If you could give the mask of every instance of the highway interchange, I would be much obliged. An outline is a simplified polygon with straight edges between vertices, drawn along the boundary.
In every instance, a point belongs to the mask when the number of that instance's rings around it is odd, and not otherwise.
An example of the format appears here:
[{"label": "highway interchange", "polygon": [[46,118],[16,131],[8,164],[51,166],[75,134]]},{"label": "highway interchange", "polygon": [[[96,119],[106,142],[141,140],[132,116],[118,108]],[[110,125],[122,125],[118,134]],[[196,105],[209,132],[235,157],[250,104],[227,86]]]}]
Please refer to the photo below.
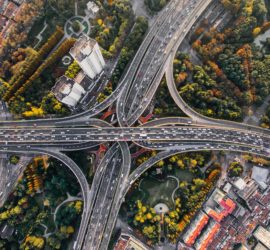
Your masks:
[{"label": "highway interchange", "polygon": [[[268,157],[270,150],[270,132],[264,129],[233,122],[216,120],[202,116],[187,105],[179,95],[175,86],[173,75],[173,59],[178,48],[194,24],[212,2],[211,0],[174,0],[169,3],[157,17],[153,26],[149,31],[126,73],[113,93],[103,102],[82,113],[59,119],[47,119],[28,121],[8,121],[0,123],[0,151],[4,153],[10,152],[47,154],[60,160],[74,173],[80,185],[84,202],[84,206],[81,223],[73,249],[88,249],[107,249],[117,215],[126,193],[133,183],[148,169],[160,160],[177,153],[204,150],[222,150],[252,153]],[[161,80],[165,73],[171,95],[177,104],[190,118],[178,118],[170,117],[152,121],[138,127],[133,126],[145,110],[153,98]],[[105,142],[112,143],[98,167],[91,186],[89,186],[84,175],[78,166],[61,151],[81,150],[93,147]],[[133,142],[143,147],[160,151],[157,155],[149,159],[130,174],[131,157],[128,142]],[[104,121],[92,117],[109,107],[116,102],[116,109],[119,127],[113,127]]]}]

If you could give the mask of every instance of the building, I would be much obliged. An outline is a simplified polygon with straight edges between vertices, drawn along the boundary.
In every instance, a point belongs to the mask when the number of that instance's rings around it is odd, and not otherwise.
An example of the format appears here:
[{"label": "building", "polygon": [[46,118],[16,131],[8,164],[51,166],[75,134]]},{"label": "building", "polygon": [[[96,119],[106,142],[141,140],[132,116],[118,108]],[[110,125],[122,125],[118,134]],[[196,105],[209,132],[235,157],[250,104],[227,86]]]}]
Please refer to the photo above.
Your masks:
[{"label": "building", "polygon": [[22,1],[24,0],[18,1],[17,1],[0,0],[0,19],[1,17],[0,24],[0,44],[2,43],[3,39],[4,39],[8,36],[9,32],[10,29],[18,22],[20,22],[21,14],[27,6],[26,2]]},{"label": "building", "polygon": [[9,2],[6,7],[3,13],[3,15],[7,17],[7,18],[11,18],[15,16],[19,8],[15,3],[11,2]]},{"label": "building", "polygon": [[209,218],[204,212],[200,211],[198,215],[197,215],[195,219],[191,224],[184,235],[183,234],[183,239],[184,243],[188,246],[192,246],[200,234],[202,230],[208,222]]},{"label": "building", "polygon": [[204,206],[204,211],[200,211],[185,233],[182,238],[185,244],[190,247],[191,247],[193,244],[196,250],[207,250],[209,246],[219,232],[221,227],[220,222],[224,219],[236,209],[236,203],[225,195],[220,189],[216,188],[211,195],[207,201]]},{"label": "building", "polygon": [[228,181],[223,188],[223,191],[227,193],[229,193],[232,187],[232,186]]},{"label": "building", "polygon": [[270,231],[265,228],[261,226],[258,226],[253,233],[253,236],[268,249],[270,249]]},{"label": "building", "polygon": [[6,0],[0,0],[0,14],[4,12],[5,9],[7,4],[8,4],[8,1]]},{"label": "building", "polygon": [[99,9],[98,5],[95,3],[91,1],[90,0],[87,4],[87,9],[91,14],[96,15],[98,13]]},{"label": "building", "polygon": [[250,250],[243,244],[241,244],[241,246],[236,250]]},{"label": "building", "polygon": [[268,248],[267,248],[259,242],[260,243],[257,243],[254,249],[255,250],[268,250]]},{"label": "building", "polygon": [[211,221],[209,224],[209,226],[207,228],[196,242],[195,247],[196,250],[207,250],[209,245],[210,245],[213,240],[218,232],[220,228],[220,224],[214,221]]},{"label": "building", "polygon": [[224,193],[221,190],[217,189],[213,192],[212,198],[214,202],[215,200],[216,205],[213,208],[208,206],[205,208],[205,212],[217,222],[221,222],[221,221],[235,210],[236,206],[236,205],[230,198],[226,198]]},{"label": "building", "polygon": [[133,236],[131,235],[122,233],[119,238],[115,246],[114,245],[114,250],[148,250],[150,249],[146,246],[140,241]]},{"label": "building", "polygon": [[57,99],[61,102],[69,106],[70,107],[75,107],[80,100],[86,92],[82,85],[81,85],[77,82],[76,81],[65,76],[61,76],[57,81],[55,85],[52,89],[52,91]]},{"label": "building", "polygon": [[13,2],[17,3],[17,4],[21,5],[25,0],[13,0]]},{"label": "building", "polygon": [[247,176],[243,178],[239,178],[233,183],[232,183],[235,188],[237,189],[236,192],[242,199],[247,200],[257,191],[258,185],[256,182]]},{"label": "building", "polygon": [[9,19],[4,16],[0,14],[0,32],[3,30],[6,25],[8,21],[8,20]]},{"label": "building", "polygon": [[268,186],[269,169],[267,168],[263,168],[258,166],[254,166],[252,169],[252,173],[251,178],[256,181],[257,184],[259,185],[260,189],[265,190]]},{"label": "building", "polygon": [[101,53],[98,43],[93,39],[92,39],[85,35],[84,35],[79,38],[71,49],[70,52],[71,56],[75,59],[86,74],[92,79],[93,79],[99,75],[103,70],[105,66],[105,62]]},{"label": "building", "polygon": [[8,19],[6,23],[5,22],[5,26],[3,26],[1,31],[0,36],[2,38],[6,38],[8,34],[9,29],[15,24],[15,20],[14,22],[12,19]]}]

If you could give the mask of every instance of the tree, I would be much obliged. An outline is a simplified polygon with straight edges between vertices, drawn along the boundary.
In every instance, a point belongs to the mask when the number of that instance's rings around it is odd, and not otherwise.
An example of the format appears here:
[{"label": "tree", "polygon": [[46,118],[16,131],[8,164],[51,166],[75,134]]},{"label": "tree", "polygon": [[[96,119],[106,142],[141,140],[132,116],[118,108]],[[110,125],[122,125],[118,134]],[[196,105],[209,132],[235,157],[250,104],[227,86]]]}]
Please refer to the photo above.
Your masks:
[{"label": "tree", "polygon": [[81,69],[78,63],[74,60],[69,66],[65,73],[65,77],[66,76],[69,78],[74,79],[77,75]]},{"label": "tree", "polygon": [[16,91],[12,99],[14,100],[17,96],[21,94],[32,84],[34,80],[36,80],[41,73],[48,67],[58,60],[61,57],[68,52],[75,42],[75,39],[71,38],[69,39],[65,39],[57,49],[45,60],[31,76],[31,77],[27,79],[25,83]]},{"label": "tree", "polygon": [[76,20],[72,22],[72,28],[74,32],[79,32],[81,28],[80,22]]},{"label": "tree", "polygon": [[228,173],[230,177],[237,177],[241,176],[241,175],[243,172],[243,166],[238,162],[232,162],[229,167],[228,169]]},{"label": "tree", "polygon": [[265,1],[263,0],[257,0],[253,1],[253,13],[252,13],[261,23],[264,19],[264,18],[267,13],[267,9],[265,5]]},{"label": "tree", "polygon": [[45,242],[43,238],[41,237],[33,236],[29,235],[31,236],[27,236],[25,240],[22,245],[23,249],[42,249],[44,245]]},{"label": "tree", "polygon": [[242,1],[243,0],[223,0],[221,1],[225,8],[226,8],[234,13],[237,13],[240,9]]},{"label": "tree", "polygon": [[27,111],[23,112],[23,116],[27,118],[32,117],[40,117],[44,116],[44,110],[41,108],[33,107],[32,106],[30,111]]},{"label": "tree", "polygon": [[179,159],[177,162],[178,167],[182,169],[186,168],[185,167],[185,165],[182,159]]},{"label": "tree", "polygon": [[61,249],[61,242],[58,238],[51,236],[47,239],[47,241],[48,245],[54,249]]},{"label": "tree", "polygon": [[256,37],[261,33],[261,28],[259,27],[255,27],[257,28],[253,29],[253,36]]},{"label": "tree", "polygon": [[9,159],[9,162],[14,165],[15,165],[19,162],[20,158],[19,156],[15,155],[11,155]]},{"label": "tree", "polygon": [[166,4],[169,1],[165,0],[144,0],[146,6],[147,6],[149,10],[153,12],[157,12],[161,10]]},{"label": "tree", "polygon": [[156,162],[156,166],[159,167],[163,167],[165,163],[163,160],[160,160],[157,164]]},{"label": "tree", "polygon": [[196,178],[194,179],[193,180],[194,186],[192,186],[192,191],[196,191],[201,190],[201,188],[206,186],[206,181],[202,179]]},{"label": "tree", "polygon": [[150,239],[152,239],[156,237],[157,236],[156,231],[155,233],[156,227],[154,226],[145,226],[144,228],[143,226],[143,231],[142,231],[144,235]]}]

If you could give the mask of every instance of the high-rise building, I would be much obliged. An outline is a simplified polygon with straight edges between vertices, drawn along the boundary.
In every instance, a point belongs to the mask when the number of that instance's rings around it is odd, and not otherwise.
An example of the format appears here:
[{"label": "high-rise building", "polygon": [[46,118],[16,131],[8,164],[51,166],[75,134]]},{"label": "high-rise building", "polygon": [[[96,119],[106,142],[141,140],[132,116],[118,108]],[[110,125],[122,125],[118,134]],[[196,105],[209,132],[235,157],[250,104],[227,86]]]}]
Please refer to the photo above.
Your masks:
[{"label": "high-rise building", "polygon": [[71,49],[70,52],[71,56],[75,59],[86,74],[92,79],[93,79],[102,72],[105,66],[105,62],[101,53],[98,43],[93,39],[92,39],[85,35],[84,35],[79,38]]},{"label": "high-rise building", "polygon": [[81,99],[86,92],[82,85],[81,85],[72,79],[69,78],[65,76],[61,76],[57,81],[55,85],[52,89],[52,91],[57,99],[61,102],[69,106],[70,107],[75,107],[77,104]]}]

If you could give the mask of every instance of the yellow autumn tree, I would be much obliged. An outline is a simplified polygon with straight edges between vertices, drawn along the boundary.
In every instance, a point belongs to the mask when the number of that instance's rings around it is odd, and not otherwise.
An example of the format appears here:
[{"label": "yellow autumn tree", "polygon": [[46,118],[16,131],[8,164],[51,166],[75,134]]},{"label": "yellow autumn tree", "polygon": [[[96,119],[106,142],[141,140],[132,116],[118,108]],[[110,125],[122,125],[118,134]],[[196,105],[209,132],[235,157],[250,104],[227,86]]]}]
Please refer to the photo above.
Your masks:
[{"label": "yellow autumn tree", "polygon": [[23,116],[26,117],[42,117],[44,114],[44,110],[41,108],[33,107],[32,106],[30,111],[27,111],[23,112]]},{"label": "yellow autumn tree", "polygon": [[257,28],[254,28],[253,32],[253,36],[256,37],[261,33],[261,28],[259,27],[255,27]]}]

